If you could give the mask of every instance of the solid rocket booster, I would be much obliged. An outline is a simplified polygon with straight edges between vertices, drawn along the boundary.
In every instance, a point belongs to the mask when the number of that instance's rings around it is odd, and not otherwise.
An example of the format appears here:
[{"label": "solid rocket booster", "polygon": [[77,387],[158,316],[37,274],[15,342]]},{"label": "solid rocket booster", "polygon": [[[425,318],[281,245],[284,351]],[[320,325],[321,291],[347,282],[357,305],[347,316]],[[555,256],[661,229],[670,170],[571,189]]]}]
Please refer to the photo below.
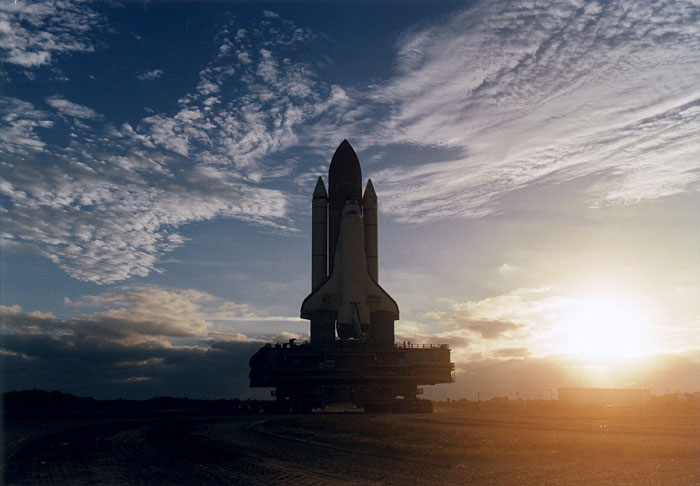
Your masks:
[{"label": "solid rocket booster", "polygon": [[332,342],[336,334],[341,340],[352,339],[368,341],[381,346],[394,344],[394,322],[399,316],[398,304],[378,285],[378,243],[377,198],[372,182],[368,180],[364,195],[361,199],[361,170],[357,156],[348,142],[344,140],[334,154],[329,170],[329,190],[327,196],[321,177],[317,181],[312,200],[312,293],[302,302],[301,317],[311,320],[311,343]]},{"label": "solid rocket booster", "polygon": [[363,211],[365,250],[369,275],[374,282],[378,282],[378,208],[377,197],[371,179],[368,180],[363,199]]}]

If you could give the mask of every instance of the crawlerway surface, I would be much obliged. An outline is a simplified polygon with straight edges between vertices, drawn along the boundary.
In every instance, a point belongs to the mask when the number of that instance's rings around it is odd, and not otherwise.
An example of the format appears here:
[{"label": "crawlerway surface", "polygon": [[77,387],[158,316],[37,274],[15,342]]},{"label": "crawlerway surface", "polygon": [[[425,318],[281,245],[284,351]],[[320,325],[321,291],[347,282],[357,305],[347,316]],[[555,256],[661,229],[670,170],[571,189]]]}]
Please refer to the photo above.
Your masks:
[{"label": "crawlerway surface", "polygon": [[7,485],[59,484],[64,485],[105,484],[169,485],[174,484],[307,484],[426,484],[657,484],[700,485],[700,410],[666,412],[642,410],[538,410],[453,411],[420,415],[316,414],[301,416],[180,417],[67,423],[6,423],[4,472]]}]

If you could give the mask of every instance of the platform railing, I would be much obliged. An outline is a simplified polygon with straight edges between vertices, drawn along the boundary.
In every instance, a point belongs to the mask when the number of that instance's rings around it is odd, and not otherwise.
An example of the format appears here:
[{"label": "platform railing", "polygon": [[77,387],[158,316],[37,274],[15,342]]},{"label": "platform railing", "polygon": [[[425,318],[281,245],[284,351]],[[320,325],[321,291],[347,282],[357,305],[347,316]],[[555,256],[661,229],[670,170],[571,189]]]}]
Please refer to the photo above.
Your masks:
[{"label": "platform railing", "polygon": [[449,344],[414,344],[409,341],[405,341],[402,343],[396,343],[395,346],[396,348],[405,349],[449,349]]}]

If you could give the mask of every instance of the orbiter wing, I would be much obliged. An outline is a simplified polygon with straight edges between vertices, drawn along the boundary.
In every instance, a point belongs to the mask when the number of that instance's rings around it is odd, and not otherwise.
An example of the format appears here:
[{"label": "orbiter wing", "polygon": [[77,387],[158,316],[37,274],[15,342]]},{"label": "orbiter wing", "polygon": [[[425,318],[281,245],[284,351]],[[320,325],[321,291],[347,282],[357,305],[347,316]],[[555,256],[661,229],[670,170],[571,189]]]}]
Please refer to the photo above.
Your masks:
[{"label": "orbiter wing", "polygon": [[[301,310],[301,317],[305,319],[311,319],[313,313],[318,310],[327,310],[337,312],[342,304],[341,279],[339,270],[334,272],[326,283],[316,291],[307,296],[302,303]],[[371,279],[367,273],[364,286],[365,292],[364,300],[371,313],[382,311],[386,311],[391,313],[394,320],[399,320],[399,310],[396,301],[378,284]]]}]

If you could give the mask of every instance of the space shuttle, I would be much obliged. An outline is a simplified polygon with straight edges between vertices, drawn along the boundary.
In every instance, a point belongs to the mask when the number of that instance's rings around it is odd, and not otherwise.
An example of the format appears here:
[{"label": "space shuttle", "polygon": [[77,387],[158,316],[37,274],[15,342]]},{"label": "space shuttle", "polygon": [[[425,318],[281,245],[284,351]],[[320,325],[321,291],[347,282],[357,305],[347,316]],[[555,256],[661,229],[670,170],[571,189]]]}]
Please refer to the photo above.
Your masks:
[{"label": "space shuttle", "polygon": [[321,176],[317,181],[312,199],[312,292],[303,300],[300,316],[311,321],[311,344],[331,343],[337,341],[357,341],[381,347],[394,345],[394,321],[400,317],[397,302],[378,284],[378,239],[377,198],[372,182],[368,180],[363,196],[361,167],[357,155],[347,140],[343,140],[332,157],[328,177],[328,194]]},{"label": "space shuttle", "polygon": [[266,344],[250,358],[250,386],[274,388],[272,409],[282,413],[307,412],[333,404],[351,404],[370,412],[398,412],[425,413],[433,410],[431,401],[417,398],[423,391],[420,386],[454,382],[454,364],[450,360],[450,350],[447,344],[412,345],[404,342],[403,346],[395,344],[394,323],[399,317],[399,306],[379,284],[378,271],[378,211],[377,198],[372,182],[368,179],[363,195],[360,163],[351,145],[345,139],[337,148],[332,158],[328,175],[328,193],[322,177],[317,180],[312,199],[312,265],[311,292],[302,302],[300,316],[310,321],[310,341],[298,345],[293,338],[288,343]]}]

